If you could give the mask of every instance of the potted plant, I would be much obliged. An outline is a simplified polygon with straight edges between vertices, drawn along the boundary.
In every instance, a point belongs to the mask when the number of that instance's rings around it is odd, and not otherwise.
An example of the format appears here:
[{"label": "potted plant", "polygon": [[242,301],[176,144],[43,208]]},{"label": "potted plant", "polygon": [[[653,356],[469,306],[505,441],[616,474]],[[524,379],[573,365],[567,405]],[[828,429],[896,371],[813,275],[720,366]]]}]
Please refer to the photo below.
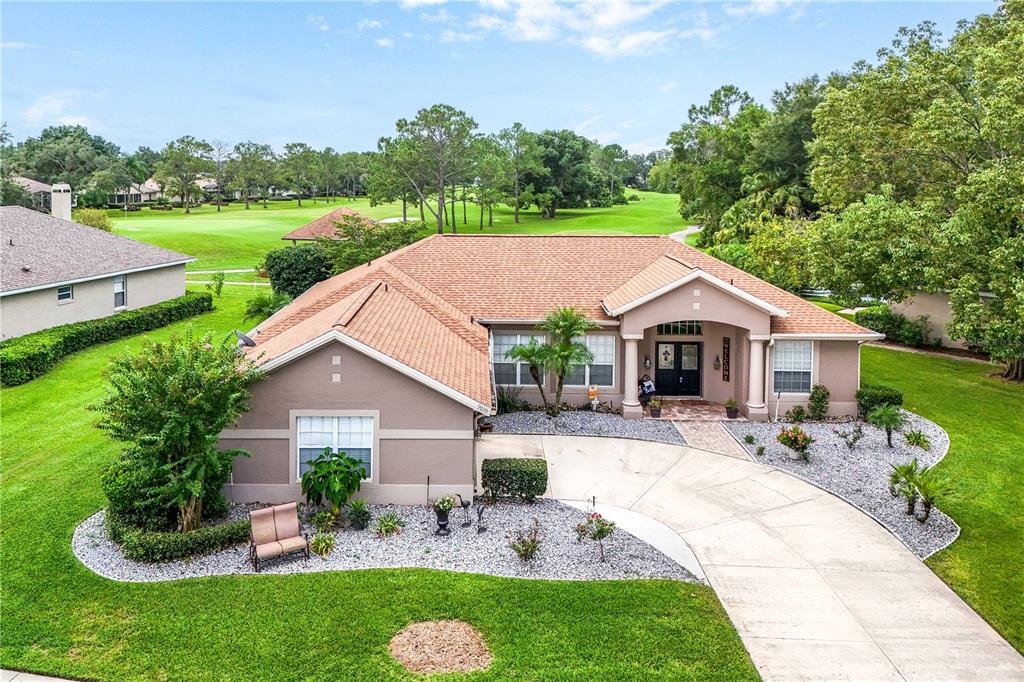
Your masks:
[{"label": "potted plant", "polygon": [[657,399],[653,399],[649,401],[648,405],[650,409],[650,413],[651,417],[658,418],[661,416],[661,401]]},{"label": "potted plant", "polygon": [[811,436],[797,425],[787,428],[783,428],[777,437],[777,441],[789,448],[789,458],[795,460],[808,460],[807,450],[814,441]]},{"label": "potted plant", "polygon": [[366,498],[358,498],[350,501],[348,505],[349,508],[348,517],[350,525],[354,530],[365,530],[369,524],[370,518],[370,513],[368,507],[368,503]]},{"label": "potted plant", "polygon": [[449,495],[438,498],[433,504],[433,508],[437,519],[438,530],[438,534],[443,535],[448,534],[449,513],[454,506],[455,502],[454,496]]},{"label": "potted plant", "polygon": [[725,403],[725,407],[727,418],[731,419],[735,419],[739,416],[738,402],[733,398],[729,398]]}]

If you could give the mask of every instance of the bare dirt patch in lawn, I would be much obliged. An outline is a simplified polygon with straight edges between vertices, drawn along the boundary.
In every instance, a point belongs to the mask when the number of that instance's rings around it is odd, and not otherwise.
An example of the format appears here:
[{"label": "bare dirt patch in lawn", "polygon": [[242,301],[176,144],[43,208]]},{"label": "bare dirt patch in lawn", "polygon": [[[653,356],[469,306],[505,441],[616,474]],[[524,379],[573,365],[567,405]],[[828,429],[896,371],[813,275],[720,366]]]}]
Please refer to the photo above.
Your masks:
[{"label": "bare dirt patch in lawn", "polygon": [[492,656],[480,632],[468,623],[452,620],[413,623],[398,633],[391,641],[389,647],[391,655],[409,671],[427,674],[451,672],[468,672],[487,668],[491,664]]}]

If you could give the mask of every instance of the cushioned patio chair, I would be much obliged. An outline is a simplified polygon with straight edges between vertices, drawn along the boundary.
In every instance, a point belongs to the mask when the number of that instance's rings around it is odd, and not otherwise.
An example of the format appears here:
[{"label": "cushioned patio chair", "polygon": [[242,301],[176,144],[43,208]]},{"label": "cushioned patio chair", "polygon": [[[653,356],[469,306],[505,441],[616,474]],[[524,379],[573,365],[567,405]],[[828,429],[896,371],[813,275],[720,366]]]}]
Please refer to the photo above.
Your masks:
[{"label": "cushioned patio chair", "polygon": [[309,555],[309,543],[307,534],[301,531],[297,513],[297,503],[286,504],[250,511],[250,559],[255,571],[259,572],[262,562],[302,552],[308,561]]}]

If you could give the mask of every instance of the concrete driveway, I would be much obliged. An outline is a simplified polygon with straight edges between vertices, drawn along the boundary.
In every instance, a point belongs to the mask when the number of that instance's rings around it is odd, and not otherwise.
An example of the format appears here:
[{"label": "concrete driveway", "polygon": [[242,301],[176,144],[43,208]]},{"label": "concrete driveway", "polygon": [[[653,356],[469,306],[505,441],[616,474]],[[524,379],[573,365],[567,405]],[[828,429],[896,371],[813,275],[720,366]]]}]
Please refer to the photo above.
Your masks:
[{"label": "concrete driveway", "polygon": [[544,457],[549,463],[549,496],[565,500],[590,500],[639,512],[673,528],[691,548],[736,627],[762,677],[767,680],[1024,680],[1024,658],[892,535],[859,510],[820,489],[787,474],[744,459],[693,448],[614,438],[497,435],[487,434],[478,443],[478,459],[500,456]]}]

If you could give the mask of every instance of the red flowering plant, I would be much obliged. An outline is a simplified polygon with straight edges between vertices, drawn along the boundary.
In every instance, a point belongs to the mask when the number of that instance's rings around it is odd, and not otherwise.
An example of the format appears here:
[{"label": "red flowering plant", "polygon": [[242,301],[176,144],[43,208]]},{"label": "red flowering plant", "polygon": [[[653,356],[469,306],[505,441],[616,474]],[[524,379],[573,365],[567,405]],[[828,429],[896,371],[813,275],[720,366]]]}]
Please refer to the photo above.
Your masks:
[{"label": "red flowering plant", "polygon": [[807,450],[814,441],[811,435],[796,425],[787,428],[783,427],[776,440],[783,445],[797,452],[805,459],[807,458]]},{"label": "red flowering plant", "polygon": [[599,546],[600,555],[600,559],[603,563],[605,559],[603,548],[603,540],[611,535],[615,529],[615,523],[604,519],[598,512],[594,512],[588,515],[587,521],[577,524],[575,528],[578,543],[585,538],[589,538],[597,542]]}]

